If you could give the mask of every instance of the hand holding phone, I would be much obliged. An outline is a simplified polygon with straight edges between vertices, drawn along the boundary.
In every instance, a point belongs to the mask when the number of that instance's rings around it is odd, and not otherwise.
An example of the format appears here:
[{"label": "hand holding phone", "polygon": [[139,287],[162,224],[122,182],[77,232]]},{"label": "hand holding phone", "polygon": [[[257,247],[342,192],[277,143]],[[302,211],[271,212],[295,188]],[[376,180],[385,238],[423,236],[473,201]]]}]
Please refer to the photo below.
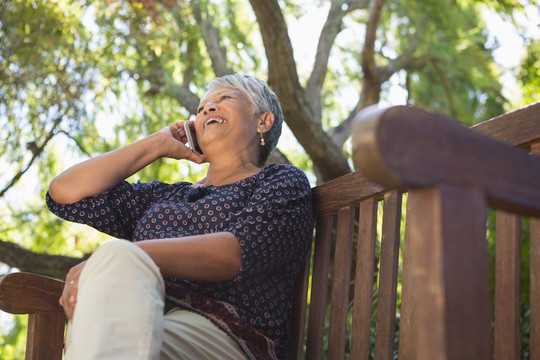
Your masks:
[{"label": "hand holding phone", "polygon": [[184,128],[189,144],[190,147],[192,151],[200,155],[203,153],[198,144],[194,125],[190,122],[185,120],[184,124]]}]

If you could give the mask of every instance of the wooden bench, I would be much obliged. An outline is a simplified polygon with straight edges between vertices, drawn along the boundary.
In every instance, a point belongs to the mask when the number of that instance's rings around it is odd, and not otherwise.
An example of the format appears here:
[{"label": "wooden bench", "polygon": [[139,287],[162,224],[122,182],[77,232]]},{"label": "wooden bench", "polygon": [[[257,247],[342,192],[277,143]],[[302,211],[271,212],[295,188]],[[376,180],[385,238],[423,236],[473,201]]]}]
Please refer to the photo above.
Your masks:
[{"label": "wooden bench", "polygon": [[[444,117],[417,108],[401,106],[382,110],[365,110],[355,121],[353,132],[354,163],[358,171],[313,188],[314,208],[317,219],[313,250],[298,282],[293,309],[293,332],[287,359],[344,359],[347,352],[350,359],[368,359],[371,351],[375,359],[393,359],[396,348],[400,359],[521,359],[520,306],[522,216],[530,217],[530,325],[529,343],[531,359],[540,359],[540,214],[540,159],[529,152],[540,154],[540,102],[478,125],[470,129]],[[61,284],[35,275],[15,273],[4,277],[0,283],[0,308],[11,313],[30,313],[26,359],[59,359],[62,346],[63,318],[57,300],[61,291]],[[492,236],[494,229],[487,229],[488,215],[495,211],[496,220],[495,291],[490,290],[490,260],[487,235]]]}]

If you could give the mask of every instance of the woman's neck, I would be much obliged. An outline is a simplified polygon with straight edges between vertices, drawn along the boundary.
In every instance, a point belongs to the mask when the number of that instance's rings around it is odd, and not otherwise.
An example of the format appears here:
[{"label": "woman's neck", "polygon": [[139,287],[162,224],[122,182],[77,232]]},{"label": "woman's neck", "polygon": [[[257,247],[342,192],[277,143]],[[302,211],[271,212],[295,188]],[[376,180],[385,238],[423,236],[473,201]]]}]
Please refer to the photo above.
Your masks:
[{"label": "woman's neck", "polygon": [[229,163],[224,166],[219,166],[210,164],[206,176],[195,184],[197,185],[202,186],[208,186],[210,185],[219,186],[236,182],[256,174],[260,171],[260,168],[251,162],[246,162],[233,165]]}]

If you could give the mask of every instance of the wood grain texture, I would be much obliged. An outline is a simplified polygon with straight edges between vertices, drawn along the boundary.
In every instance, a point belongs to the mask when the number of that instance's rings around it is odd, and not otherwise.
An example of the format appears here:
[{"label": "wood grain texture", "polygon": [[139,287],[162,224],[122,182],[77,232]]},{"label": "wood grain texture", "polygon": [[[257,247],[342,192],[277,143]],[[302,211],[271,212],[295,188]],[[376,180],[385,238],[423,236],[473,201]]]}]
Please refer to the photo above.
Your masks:
[{"label": "wood grain texture", "polygon": [[0,309],[13,314],[29,314],[26,351],[26,360],[49,359],[61,359],[63,346],[64,330],[66,319],[63,310],[58,302],[63,288],[64,283],[41,275],[20,272],[6,275],[0,279]]},{"label": "wood grain texture", "polygon": [[437,188],[414,189],[409,192],[408,200],[410,204],[408,229],[411,233],[408,254],[413,256],[415,263],[410,266],[412,286],[414,290],[412,301],[415,327],[416,348],[412,358],[417,359],[480,360],[491,358],[490,326],[488,278],[488,258],[486,246],[486,206],[482,193],[475,189],[466,189],[445,186]]},{"label": "wood grain texture", "polygon": [[351,351],[350,356],[351,360],[369,360],[370,332],[372,310],[373,288],[375,264],[375,250],[377,234],[377,212],[378,202],[372,198],[361,202],[359,212],[358,244],[356,258],[356,267],[354,291],[353,321],[352,325],[351,344]]},{"label": "wood grain texture", "polygon": [[379,360],[393,360],[394,354],[394,341],[396,329],[396,306],[398,275],[401,215],[402,194],[398,191],[390,191],[384,195],[383,218],[381,240],[380,269],[379,274],[379,287],[377,309],[376,329],[375,358]]},{"label": "wood grain texture", "polygon": [[355,172],[330,181],[318,186],[314,187],[312,191],[314,212],[317,214],[336,213],[337,210],[345,206],[357,206],[360,201],[369,197],[377,197],[382,198],[385,191],[383,187],[367,180],[359,172]]},{"label": "wood grain texture", "polygon": [[339,210],[338,216],[336,242],[332,278],[332,288],[329,331],[328,336],[328,344],[327,359],[344,359],[347,330],[346,326],[348,306],[353,243],[355,209],[347,207]]},{"label": "wood grain texture", "polygon": [[[443,116],[414,107],[404,106],[397,106],[388,109],[361,113],[355,120],[353,136],[353,157],[355,165],[368,179],[389,188],[403,189],[444,184],[454,186],[482,188],[491,206],[531,216],[540,216],[540,189],[537,181],[540,177],[540,158],[534,156],[495,140],[476,131],[472,131],[458,123]],[[534,129],[540,128],[540,121],[531,121],[527,124]]]},{"label": "wood grain texture", "polygon": [[512,112],[510,112],[471,127],[474,130],[491,137],[497,140],[516,147],[529,148],[530,144],[540,139],[540,127],[538,124],[540,121],[540,101]]},{"label": "wood grain texture", "polygon": [[40,275],[21,272],[6,275],[0,279],[0,309],[9,313],[16,314],[26,314],[33,313],[37,311],[64,312],[58,302],[63,289],[64,283],[54,279]]},{"label": "wood grain texture", "polygon": [[306,347],[306,359],[321,359],[323,356],[323,339],[325,327],[325,308],[327,303],[328,281],[328,273],[329,271],[334,220],[333,216],[329,215],[318,216],[315,240],[315,244],[313,260],[312,281],[307,334]]},{"label": "wood grain texture", "polygon": [[[530,338],[529,342],[530,346],[530,360],[540,360],[540,218],[531,218],[530,221]],[[540,143],[537,143],[531,146],[531,154],[540,155]]]},{"label": "wood grain texture", "polygon": [[298,276],[295,286],[293,298],[291,321],[291,338],[287,354],[287,359],[290,360],[296,359],[301,360],[303,353],[305,327],[307,304],[307,298],[309,282],[309,278],[311,265],[311,250],[310,250],[304,263],[302,270]]},{"label": "wood grain texture", "polygon": [[[417,347],[416,338],[417,330],[415,320],[414,304],[413,302],[415,289],[411,286],[414,278],[412,271],[417,261],[414,257],[416,253],[410,251],[411,237],[415,234],[409,230],[412,228],[410,216],[406,216],[405,233],[403,252],[402,292],[401,293],[400,324],[399,337],[398,358],[401,360],[416,360],[415,353]],[[411,202],[407,201],[407,215],[415,210],[411,207]],[[414,206],[414,201],[412,205]]]},{"label": "wood grain texture", "polygon": [[52,360],[56,359],[60,360],[62,357],[64,334],[64,330],[66,319],[63,312],[37,312],[29,315],[28,324],[26,355],[25,360]]},{"label": "wood grain texture", "polygon": [[495,310],[494,319],[495,323],[494,336],[494,354],[496,359],[517,360],[521,358],[520,316],[521,296],[520,286],[521,268],[521,217],[498,210],[496,221],[496,245],[495,268]]}]

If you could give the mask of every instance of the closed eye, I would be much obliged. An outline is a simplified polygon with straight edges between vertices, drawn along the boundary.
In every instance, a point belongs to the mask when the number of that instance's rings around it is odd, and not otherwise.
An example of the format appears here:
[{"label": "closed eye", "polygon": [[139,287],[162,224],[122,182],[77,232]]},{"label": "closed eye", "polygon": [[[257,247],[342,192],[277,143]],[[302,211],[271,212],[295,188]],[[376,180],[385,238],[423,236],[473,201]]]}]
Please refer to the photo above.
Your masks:
[{"label": "closed eye", "polygon": [[[232,99],[233,99],[233,97],[229,95],[221,95],[219,98],[218,102],[221,102],[225,100]],[[205,105],[201,105],[197,110],[197,113],[199,113],[204,109]]]}]

